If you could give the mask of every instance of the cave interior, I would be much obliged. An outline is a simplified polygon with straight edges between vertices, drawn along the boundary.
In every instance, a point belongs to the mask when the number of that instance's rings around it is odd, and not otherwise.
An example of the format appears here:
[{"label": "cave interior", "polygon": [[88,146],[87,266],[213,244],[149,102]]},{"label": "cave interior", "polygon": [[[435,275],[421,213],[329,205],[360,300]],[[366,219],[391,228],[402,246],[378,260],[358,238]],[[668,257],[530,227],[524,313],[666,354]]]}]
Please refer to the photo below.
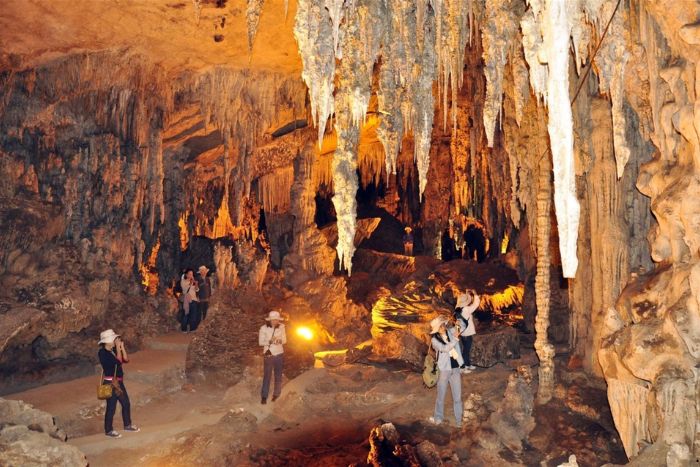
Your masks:
[{"label": "cave interior", "polygon": [[[0,11],[0,440],[0,465],[533,465],[696,465],[700,460],[700,88],[700,2],[686,0],[76,0],[5,0]],[[451,316],[459,295],[472,288],[480,297],[471,356],[477,370],[461,375],[463,410],[457,426],[429,424],[437,390],[424,387],[421,375],[430,346],[430,320]],[[124,336],[136,367],[126,369],[135,414],[145,433],[108,446],[100,435],[104,404],[94,399],[97,337],[110,327]],[[275,404],[260,405],[263,359],[257,333],[271,309],[282,313],[287,331],[283,393]],[[209,268],[213,291],[207,317],[194,332],[179,332],[177,286],[185,269]]]}]

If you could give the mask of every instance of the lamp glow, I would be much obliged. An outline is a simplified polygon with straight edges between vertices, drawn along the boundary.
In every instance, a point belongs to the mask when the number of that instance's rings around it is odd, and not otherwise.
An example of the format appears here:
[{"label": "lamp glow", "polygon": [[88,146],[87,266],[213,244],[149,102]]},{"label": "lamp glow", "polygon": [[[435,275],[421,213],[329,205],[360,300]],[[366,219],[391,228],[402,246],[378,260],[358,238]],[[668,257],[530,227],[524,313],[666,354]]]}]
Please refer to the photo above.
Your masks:
[{"label": "lamp glow", "polygon": [[313,337],[313,332],[310,328],[303,326],[299,326],[296,330],[297,335],[308,341],[312,339]]}]

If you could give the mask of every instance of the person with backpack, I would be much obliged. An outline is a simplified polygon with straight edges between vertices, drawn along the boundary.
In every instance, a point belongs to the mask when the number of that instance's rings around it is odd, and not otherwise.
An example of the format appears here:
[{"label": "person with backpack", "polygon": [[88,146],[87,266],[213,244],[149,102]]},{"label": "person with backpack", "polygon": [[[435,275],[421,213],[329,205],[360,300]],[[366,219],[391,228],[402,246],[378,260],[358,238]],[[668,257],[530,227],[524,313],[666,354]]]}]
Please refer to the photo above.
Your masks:
[{"label": "person with backpack", "polygon": [[461,429],[462,423],[461,378],[460,369],[461,359],[459,339],[454,328],[446,329],[447,319],[443,317],[437,317],[430,322],[431,328],[431,346],[437,354],[438,377],[437,386],[437,396],[434,413],[428,420],[435,425],[443,423],[444,403],[448,385],[452,392],[453,406],[457,427]]},{"label": "person with backpack", "polygon": [[471,364],[470,354],[473,341],[473,337],[476,333],[473,316],[473,314],[478,308],[480,304],[480,299],[474,290],[467,289],[464,294],[460,294],[457,299],[454,313],[456,321],[459,327],[459,336],[461,347],[462,357],[464,365],[461,371],[466,375],[477,368]]}]

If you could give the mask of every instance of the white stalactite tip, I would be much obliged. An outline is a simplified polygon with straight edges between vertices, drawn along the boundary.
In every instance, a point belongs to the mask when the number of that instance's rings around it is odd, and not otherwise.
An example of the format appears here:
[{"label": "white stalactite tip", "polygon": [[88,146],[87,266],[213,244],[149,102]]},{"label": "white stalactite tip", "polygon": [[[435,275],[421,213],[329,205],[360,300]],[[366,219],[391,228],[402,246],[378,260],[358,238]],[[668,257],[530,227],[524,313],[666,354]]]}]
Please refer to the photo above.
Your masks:
[{"label": "white stalactite tip", "polygon": [[573,145],[573,123],[569,92],[569,49],[571,26],[570,19],[567,13],[566,0],[547,0],[544,13],[544,20],[542,25],[543,39],[542,55],[546,58],[549,67],[547,81],[548,111],[548,128],[553,161],[555,210],[559,235],[563,274],[567,278],[574,278],[577,267],[577,242],[580,206],[576,197]]}]

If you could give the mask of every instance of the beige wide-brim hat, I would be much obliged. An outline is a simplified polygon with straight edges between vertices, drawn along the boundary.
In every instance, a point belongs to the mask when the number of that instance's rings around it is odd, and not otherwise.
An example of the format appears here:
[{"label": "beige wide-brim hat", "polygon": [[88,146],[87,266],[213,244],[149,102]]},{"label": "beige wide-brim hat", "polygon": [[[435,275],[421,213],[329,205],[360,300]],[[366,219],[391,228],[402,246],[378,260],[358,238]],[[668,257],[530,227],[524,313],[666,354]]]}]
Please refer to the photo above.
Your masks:
[{"label": "beige wide-brim hat", "polygon": [[120,335],[115,333],[111,328],[100,333],[100,339],[97,345],[102,344],[113,343],[116,338],[121,336]]},{"label": "beige wide-brim hat", "polygon": [[208,272],[209,270],[205,265],[201,265],[198,269],[198,271],[202,272],[201,271],[203,270]]},{"label": "beige wide-brim hat", "polygon": [[434,334],[439,332],[440,327],[447,321],[446,318],[442,317],[437,317],[430,321],[431,330],[430,334]]},{"label": "beige wide-brim hat", "polygon": [[284,321],[284,320],[280,314],[280,312],[276,310],[271,311],[266,319],[265,317],[266,322],[267,321],[277,320],[280,321]]}]

